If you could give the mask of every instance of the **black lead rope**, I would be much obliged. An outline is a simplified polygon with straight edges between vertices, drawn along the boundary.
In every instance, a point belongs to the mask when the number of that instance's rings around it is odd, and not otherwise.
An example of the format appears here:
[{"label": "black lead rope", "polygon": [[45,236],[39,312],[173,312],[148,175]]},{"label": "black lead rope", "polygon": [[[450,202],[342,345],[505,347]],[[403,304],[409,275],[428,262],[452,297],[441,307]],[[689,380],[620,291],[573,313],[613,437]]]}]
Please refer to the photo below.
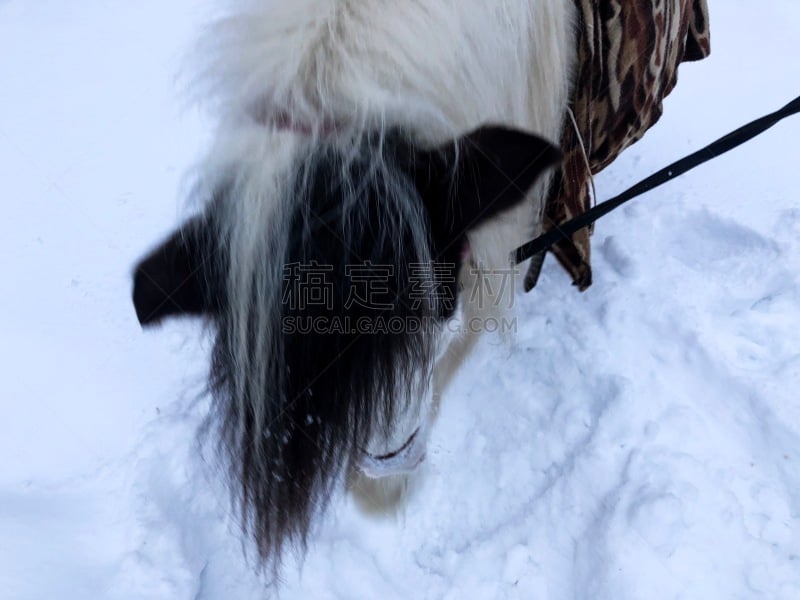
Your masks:
[{"label": "black lead rope", "polygon": [[538,260],[544,259],[544,252],[556,243],[564,239],[570,239],[575,232],[591,224],[628,201],[649,191],[693,169],[698,166],[735,148],[757,136],[789,116],[800,113],[800,96],[779,110],[741,127],[700,150],[664,168],[643,180],[617,196],[599,204],[591,209],[516,249],[512,256],[515,265],[537,255]]}]

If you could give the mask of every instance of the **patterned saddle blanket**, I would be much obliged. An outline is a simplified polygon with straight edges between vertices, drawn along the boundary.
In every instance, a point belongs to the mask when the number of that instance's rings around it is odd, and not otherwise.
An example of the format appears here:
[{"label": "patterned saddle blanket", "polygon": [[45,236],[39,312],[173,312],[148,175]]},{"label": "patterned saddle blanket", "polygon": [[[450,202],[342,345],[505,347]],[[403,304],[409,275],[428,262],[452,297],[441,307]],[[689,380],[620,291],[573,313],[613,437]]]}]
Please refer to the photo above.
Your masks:
[{"label": "patterned saddle blanket", "polygon": [[[571,104],[572,115],[566,115],[562,139],[563,161],[546,204],[544,230],[548,231],[589,209],[591,205],[591,177],[606,167],[626,148],[640,139],[662,114],[662,101],[676,85],[678,67],[682,62],[704,59],[710,52],[707,0],[576,0],[580,17],[578,63]],[[591,285],[590,232],[585,229],[552,247],[551,251],[573,279],[574,284],[582,291]],[[537,273],[529,273],[527,280],[534,284]]]}]

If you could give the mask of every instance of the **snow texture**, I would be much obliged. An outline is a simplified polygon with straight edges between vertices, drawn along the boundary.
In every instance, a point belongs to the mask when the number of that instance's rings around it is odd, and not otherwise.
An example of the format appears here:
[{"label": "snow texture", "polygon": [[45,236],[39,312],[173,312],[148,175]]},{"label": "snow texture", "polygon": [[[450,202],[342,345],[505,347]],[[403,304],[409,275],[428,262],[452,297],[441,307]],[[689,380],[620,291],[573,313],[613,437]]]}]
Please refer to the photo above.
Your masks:
[{"label": "snow texture", "polygon": [[[800,598],[800,210],[796,180],[800,164],[800,119],[794,118],[747,145],[663,187],[601,221],[594,234],[595,282],[581,295],[551,260],[536,291],[518,299],[518,335],[508,343],[487,337],[453,385],[434,426],[428,456],[401,509],[391,516],[367,515],[350,494],[340,494],[314,534],[305,562],[287,559],[279,597],[324,599],[663,598]],[[213,1],[2,0],[0,4],[0,169],[3,215],[0,333],[3,415],[0,433],[0,596],[11,599],[240,599],[278,597],[278,588],[248,565],[220,476],[194,436],[206,406],[200,396],[209,344],[196,322],[183,321],[143,334],[130,303],[130,269],[136,258],[184,215],[185,172],[208,142],[209,121],[183,106],[176,77],[187,49],[212,10]],[[800,7],[796,0],[711,0],[713,57],[684,67],[661,122],[596,181],[600,200],[800,93]]]}]

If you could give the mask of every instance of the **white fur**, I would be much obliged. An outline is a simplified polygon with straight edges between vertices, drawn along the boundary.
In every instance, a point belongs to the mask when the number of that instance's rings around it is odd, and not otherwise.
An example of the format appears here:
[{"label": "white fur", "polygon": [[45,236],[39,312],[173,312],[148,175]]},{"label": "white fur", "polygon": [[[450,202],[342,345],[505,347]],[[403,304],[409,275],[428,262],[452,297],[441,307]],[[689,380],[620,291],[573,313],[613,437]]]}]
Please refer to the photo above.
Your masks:
[{"label": "white fur", "polygon": [[[254,241],[282,221],[278,201],[285,174],[296,156],[333,122],[343,140],[356,140],[365,131],[400,125],[413,133],[422,144],[440,144],[486,123],[504,124],[527,130],[557,142],[565,116],[575,49],[573,30],[574,0],[242,0],[232,3],[227,15],[210,30],[201,55],[209,59],[200,72],[198,95],[219,113],[220,125],[216,141],[201,171],[213,182],[231,164],[238,164],[237,209],[251,226],[239,234],[253,239],[234,241],[234,260],[247,262],[265,254],[253,250]],[[469,233],[472,258],[484,272],[509,269],[509,253],[539,230],[547,181],[530,192],[530,202]],[[446,352],[447,373],[437,373],[437,381],[446,381],[471,342],[463,339]],[[313,130],[311,140],[299,133],[268,127],[271,116],[284,116]],[[464,322],[490,307],[465,302],[460,312]],[[468,289],[477,284],[466,268],[461,283]],[[502,288],[499,276],[489,275],[494,290]],[[250,297],[245,289],[239,297]]]}]

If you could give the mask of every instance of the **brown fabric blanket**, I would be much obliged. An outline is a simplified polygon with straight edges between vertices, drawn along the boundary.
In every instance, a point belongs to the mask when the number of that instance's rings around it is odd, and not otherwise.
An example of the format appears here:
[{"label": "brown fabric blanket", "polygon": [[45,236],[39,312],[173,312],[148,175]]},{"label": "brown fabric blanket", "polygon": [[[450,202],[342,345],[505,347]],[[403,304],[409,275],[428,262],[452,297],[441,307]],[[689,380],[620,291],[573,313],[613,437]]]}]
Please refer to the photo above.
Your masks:
[{"label": "brown fabric blanket", "polygon": [[[575,122],[567,114],[562,137],[563,162],[548,199],[544,224],[547,232],[591,207],[591,176],[606,167],[626,148],[638,140],[662,115],[662,100],[675,88],[679,63],[705,58],[710,53],[707,0],[576,0],[580,17],[578,62],[571,107]],[[558,243],[551,250],[582,292],[591,284],[589,231],[584,229],[574,235],[572,240]],[[535,272],[530,281],[535,284]]]}]

